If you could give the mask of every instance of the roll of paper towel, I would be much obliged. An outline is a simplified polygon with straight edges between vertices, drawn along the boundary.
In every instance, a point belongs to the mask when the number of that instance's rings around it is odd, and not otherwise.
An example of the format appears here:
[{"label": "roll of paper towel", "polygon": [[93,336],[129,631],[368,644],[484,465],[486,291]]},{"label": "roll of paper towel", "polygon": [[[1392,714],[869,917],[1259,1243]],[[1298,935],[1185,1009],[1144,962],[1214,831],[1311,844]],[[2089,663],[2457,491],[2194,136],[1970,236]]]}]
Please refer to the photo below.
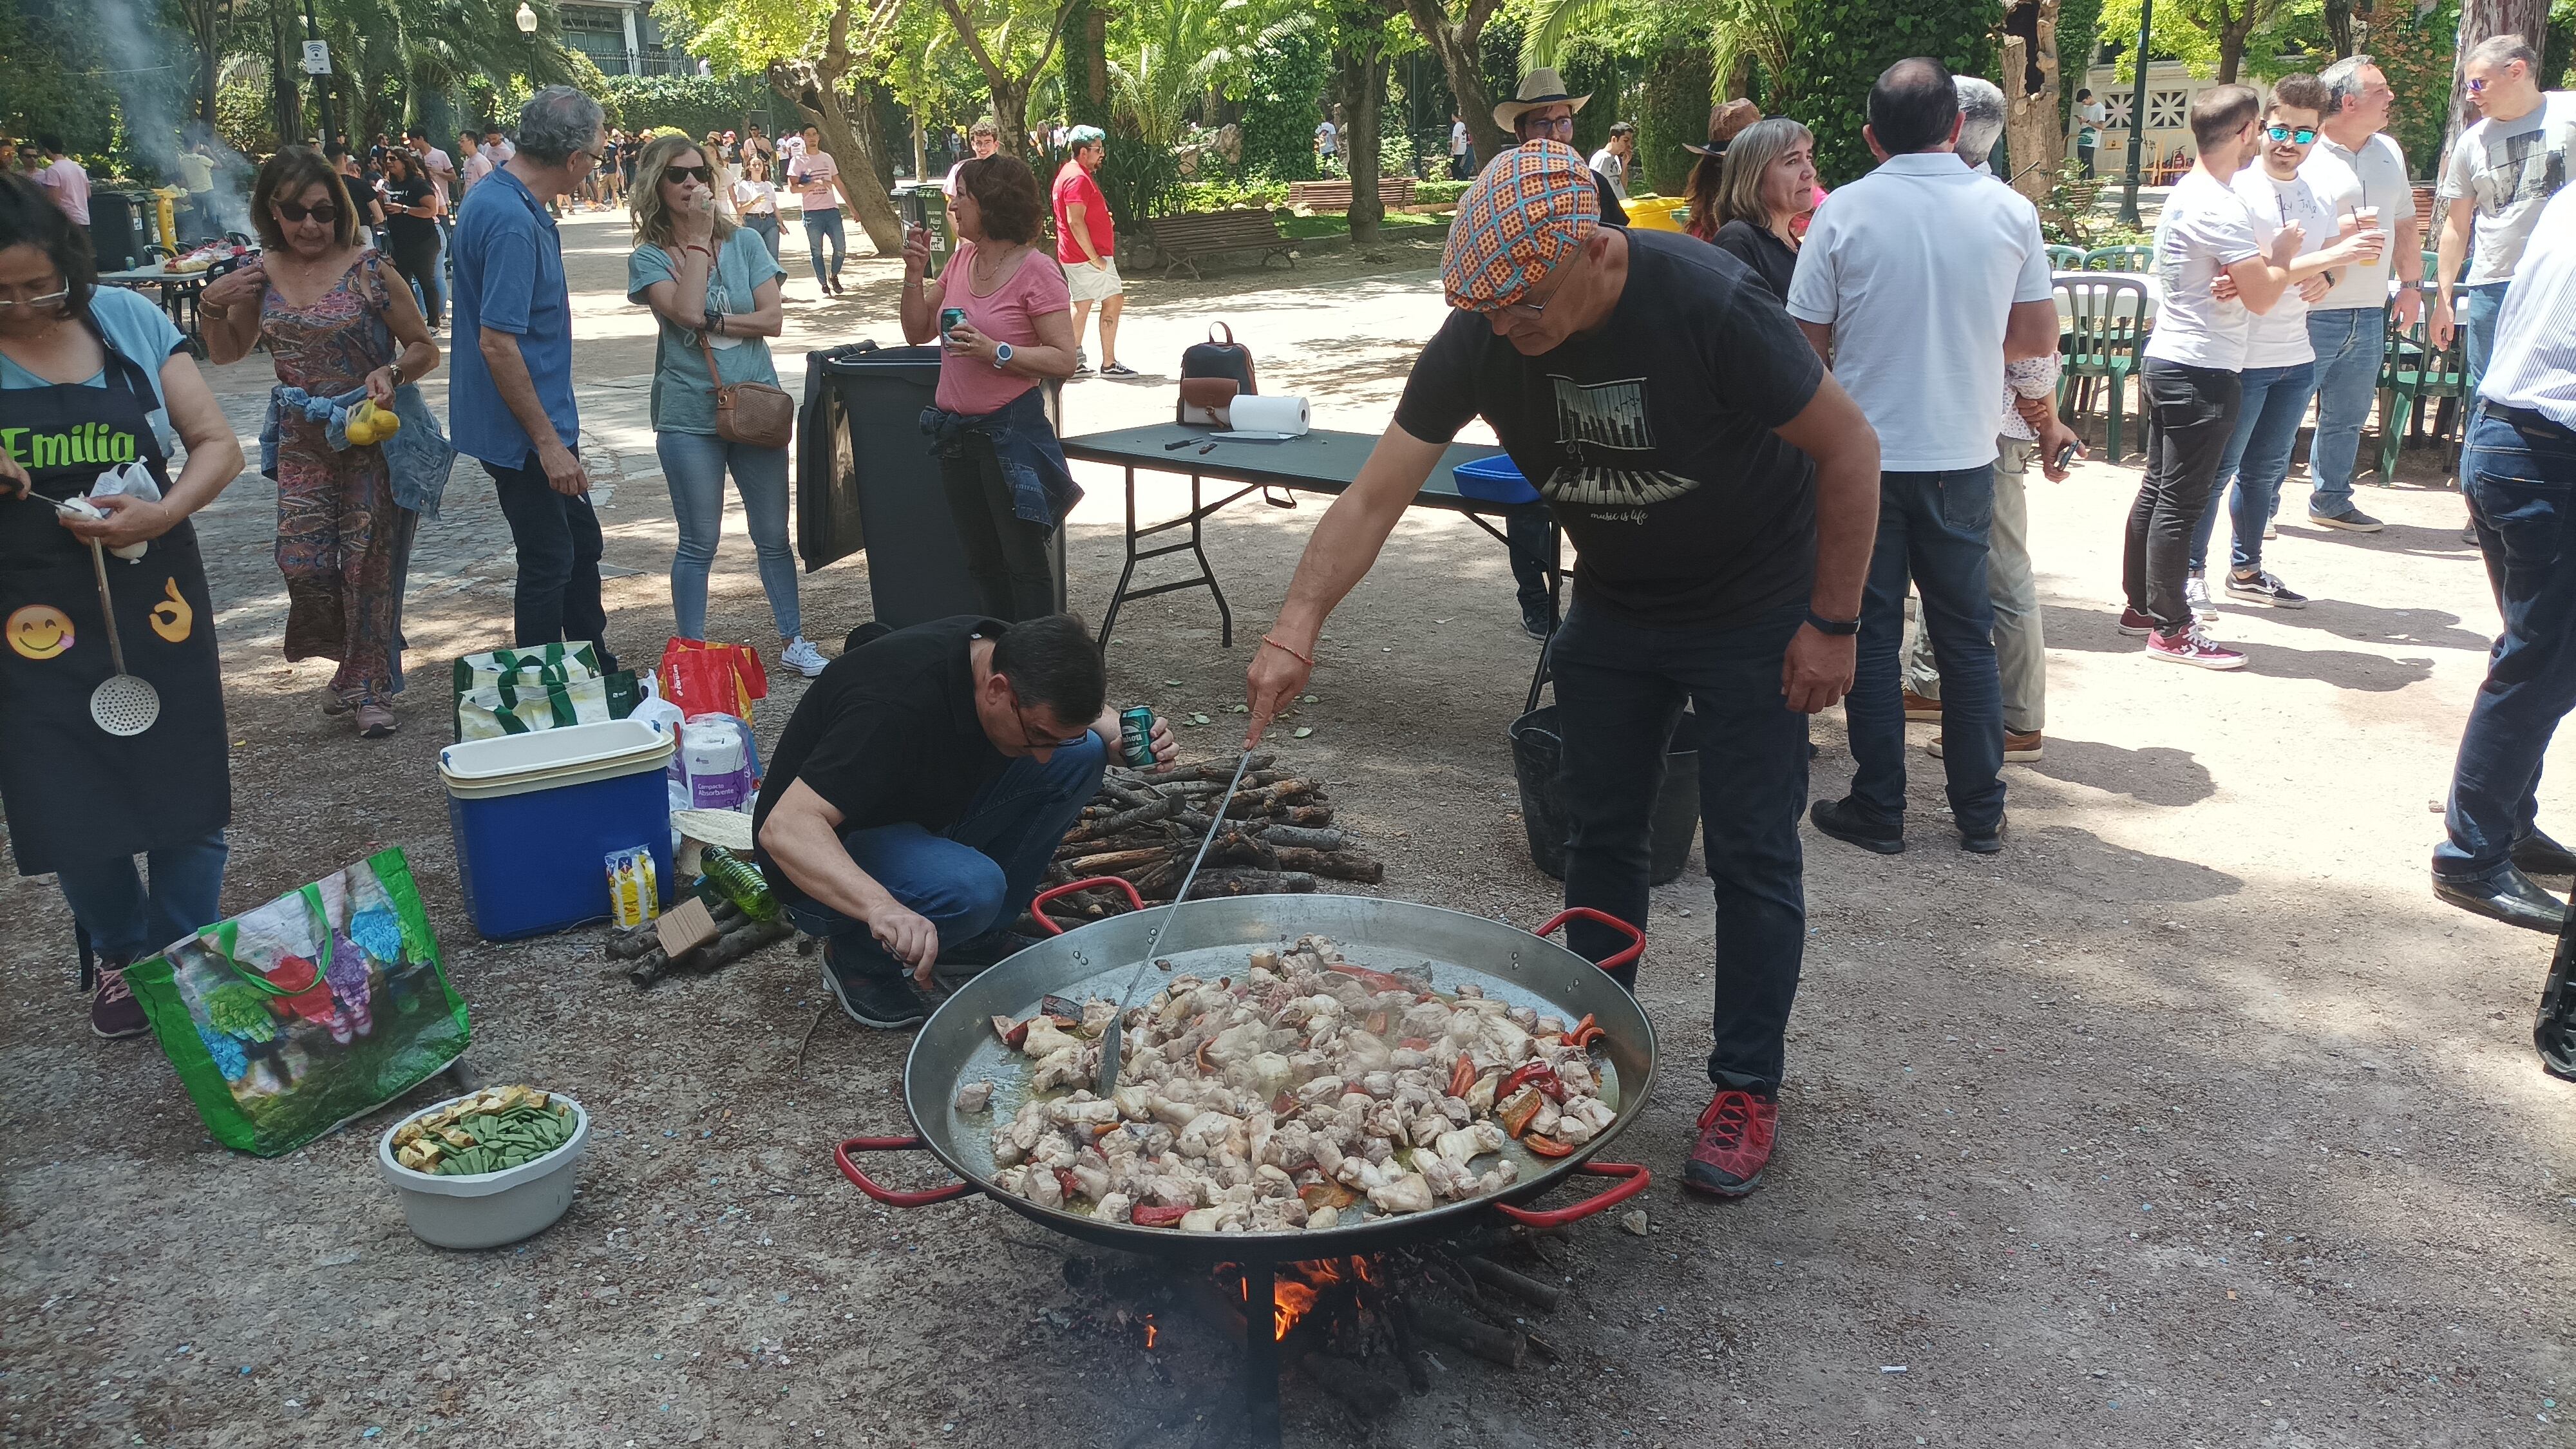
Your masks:
[{"label": "roll of paper towel", "polygon": [[1250,432],[1273,432],[1302,435],[1310,430],[1308,403],[1301,396],[1239,395],[1228,405],[1227,424],[1232,430]]}]

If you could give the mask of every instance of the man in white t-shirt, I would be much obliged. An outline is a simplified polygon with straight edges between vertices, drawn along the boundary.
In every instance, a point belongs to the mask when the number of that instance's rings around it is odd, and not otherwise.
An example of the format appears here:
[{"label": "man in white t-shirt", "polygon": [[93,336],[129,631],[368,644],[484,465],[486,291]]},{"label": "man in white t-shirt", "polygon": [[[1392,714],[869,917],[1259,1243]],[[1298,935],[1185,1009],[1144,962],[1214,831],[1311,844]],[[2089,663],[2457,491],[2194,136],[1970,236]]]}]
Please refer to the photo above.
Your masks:
[{"label": "man in white t-shirt", "polygon": [[[2440,309],[2434,319],[2435,340],[2445,346],[2455,326],[2466,330],[2465,385],[2474,394],[2487,364],[2504,295],[2539,212],[2568,181],[2571,152],[2576,152],[2576,95],[2542,92],[2537,82],[2538,56],[2515,34],[2491,37],[2471,48],[2461,65],[2470,105],[2483,115],[2454,144],[2436,193],[2444,218],[2439,244]],[[2463,258],[2469,264],[2464,283],[2459,280]]]},{"label": "man in white t-shirt", "polygon": [[1622,121],[1613,123],[1604,146],[1590,156],[1590,168],[1607,181],[1618,198],[1623,202],[1628,199],[1627,173],[1628,163],[1634,147],[1634,127],[1629,123]]},{"label": "man in white t-shirt", "polygon": [[470,192],[475,183],[488,176],[495,164],[479,137],[471,131],[464,131],[458,136],[459,146],[465,158],[459,167],[459,206],[464,195]]},{"label": "man in white t-shirt", "polygon": [[1904,712],[1898,663],[1909,578],[1919,587],[1943,682],[1947,793],[1965,850],[1999,852],[2004,828],[2003,725],[1987,576],[1998,405],[2008,361],[2055,354],[2059,335],[2049,260],[2032,203],[1971,170],[1955,151],[1963,121],[1955,78],[1936,60],[1917,57],[1887,67],[1870,90],[1865,137],[1882,165],[1833,193],[1817,212],[1797,259],[1786,308],[1868,419],[1882,446],[1878,527],[1861,613],[1855,684],[1845,703],[1856,772],[1847,798],[1816,801],[1809,818],[1826,834],[1880,854],[1902,850],[1905,808]]},{"label": "man in white t-shirt", "polygon": [[2206,576],[2207,552],[2222,510],[2233,519],[2233,555],[2224,590],[2233,598],[2270,607],[2299,608],[2307,601],[2263,567],[2262,545],[2315,383],[2315,352],[2308,333],[2308,307],[2328,294],[2337,269],[2380,259],[2384,232],[2362,234],[2357,224],[2335,212],[2303,177],[2301,169],[2319,139],[2326,89],[2316,76],[2295,73],[2277,82],[2264,122],[2258,163],[2241,169],[2231,184],[2252,215],[2258,245],[2268,249],[2284,226],[2296,225],[2302,233],[2298,255],[2289,269],[2296,283],[2269,311],[2250,318],[2240,381],[2240,410],[2193,537],[2187,597],[2197,615],[2210,616]]},{"label": "man in white t-shirt", "polygon": [[2157,318],[2140,368],[2149,422],[2148,468],[2128,522],[2122,572],[2126,604],[2118,627],[2123,634],[2146,637],[2151,656],[2210,669],[2243,668],[2245,655],[2211,642],[2187,597],[2189,547],[2237,419],[2250,316],[2268,312],[2293,283],[2287,267],[2305,237],[2302,227],[2282,226],[2268,254],[2259,240],[2252,213],[2230,182],[2255,151],[2262,110],[2259,95],[2246,86],[2215,85],[2193,98],[2188,115],[2198,155],[2192,168],[2170,192],[2157,231],[2155,265],[2161,287]]},{"label": "man in white t-shirt", "polygon": [[1450,175],[1453,180],[1471,180],[1474,173],[1471,135],[1459,111],[1453,110],[1449,141]]},{"label": "man in white t-shirt", "polygon": [[2421,314],[2423,264],[2420,227],[2406,160],[2396,141],[2385,133],[2395,93],[2371,56],[2357,55],[2337,61],[2318,75],[2326,93],[2320,138],[2299,171],[2328,211],[2340,219],[2351,215],[2389,233],[2389,248],[2376,263],[2353,263],[2337,270],[2332,288],[2308,309],[2307,325],[2315,362],[2317,424],[2311,449],[2309,523],[2358,533],[2379,531],[2383,523],[2355,507],[2353,491],[2362,432],[2376,400],[2390,315],[2392,274],[2403,285],[2394,298],[2394,325],[2409,328]]},{"label": "man in white t-shirt", "polygon": [[[998,152],[998,125],[990,119],[979,119],[970,127],[968,139],[972,155],[970,159],[986,159]],[[954,165],[943,183],[943,192],[953,201],[957,193],[958,173],[966,162],[962,159]]]},{"label": "man in white t-shirt", "polygon": [[1329,117],[1319,123],[1314,134],[1314,145],[1320,172],[1325,175],[1331,175],[1335,168],[1338,138],[1337,129]]}]

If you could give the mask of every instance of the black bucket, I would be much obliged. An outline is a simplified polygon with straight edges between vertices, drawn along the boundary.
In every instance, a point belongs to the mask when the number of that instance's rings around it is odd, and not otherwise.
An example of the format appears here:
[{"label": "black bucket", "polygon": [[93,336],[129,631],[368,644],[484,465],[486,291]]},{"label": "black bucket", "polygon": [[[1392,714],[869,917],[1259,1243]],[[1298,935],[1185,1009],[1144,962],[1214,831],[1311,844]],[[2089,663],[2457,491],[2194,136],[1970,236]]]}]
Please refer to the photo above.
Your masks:
[{"label": "black bucket", "polygon": [[[1557,706],[1550,704],[1522,716],[1509,729],[1530,852],[1535,866],[1553,878],[1563,878],[1569,822],[1561,785],[1562,740],[1556,725]],[[1684,870],[1698,826],[1700,810],[1699,773],[1696,749],[1682,743],[1678,725],[1674,742],[1669,743],[1651,821],[1651,884],[1662,885],[1678,878]]]}]

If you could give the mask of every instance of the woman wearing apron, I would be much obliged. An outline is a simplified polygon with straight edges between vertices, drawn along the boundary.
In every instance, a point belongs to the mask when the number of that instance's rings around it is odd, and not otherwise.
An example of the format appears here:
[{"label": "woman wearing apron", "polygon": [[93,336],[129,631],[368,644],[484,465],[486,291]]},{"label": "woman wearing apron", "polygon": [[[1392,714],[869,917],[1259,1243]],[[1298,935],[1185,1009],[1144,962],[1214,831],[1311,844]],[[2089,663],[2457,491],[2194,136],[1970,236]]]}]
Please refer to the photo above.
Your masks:
[{"label": "woman wearing apron", "polygon": [[[218,918],[230,793],[213,613],[189,515],[212,501],[243,469],[241,449],[175,327],[139,293],[98,287],[88,238],[26,178],[0,175],[0,741],[0,800],[21,874],[56,873],[77,921],[104,963],[91,1002],[91,1028],[102,1036],[140,1035],[147,1022],[123,980],[123,966]],[[124,666],[158,692],[159,714],[140,734],[113,736],[91,716],[91,693],[114,674],[91,547],[145,546],[140,558],[104,560]],[[143,465],[163,493],[161,502],[107,498],[102,521],[68,520],[48,501],[86,493],[101,473],[129,460]],[[173,479],[161,430],[166,416],[186,446],[186,465]],[[149,885],[134,870],[135,855],[148,855]]]}]

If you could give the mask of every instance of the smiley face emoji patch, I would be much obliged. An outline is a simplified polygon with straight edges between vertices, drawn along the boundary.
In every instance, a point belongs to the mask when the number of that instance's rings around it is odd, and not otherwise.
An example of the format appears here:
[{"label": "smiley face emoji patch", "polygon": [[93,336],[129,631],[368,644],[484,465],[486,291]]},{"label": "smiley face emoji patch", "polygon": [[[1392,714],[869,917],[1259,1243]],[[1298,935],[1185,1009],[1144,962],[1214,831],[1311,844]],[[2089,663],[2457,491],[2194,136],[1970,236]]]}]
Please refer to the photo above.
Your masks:
[{"label": "smiley face emoji patch", "polygon": [[27,605],[10,614],[4,625],[7,646],[22,657],[36,661],[50,660],[74,646],[75,629],[68,616],[52,605]]}]

